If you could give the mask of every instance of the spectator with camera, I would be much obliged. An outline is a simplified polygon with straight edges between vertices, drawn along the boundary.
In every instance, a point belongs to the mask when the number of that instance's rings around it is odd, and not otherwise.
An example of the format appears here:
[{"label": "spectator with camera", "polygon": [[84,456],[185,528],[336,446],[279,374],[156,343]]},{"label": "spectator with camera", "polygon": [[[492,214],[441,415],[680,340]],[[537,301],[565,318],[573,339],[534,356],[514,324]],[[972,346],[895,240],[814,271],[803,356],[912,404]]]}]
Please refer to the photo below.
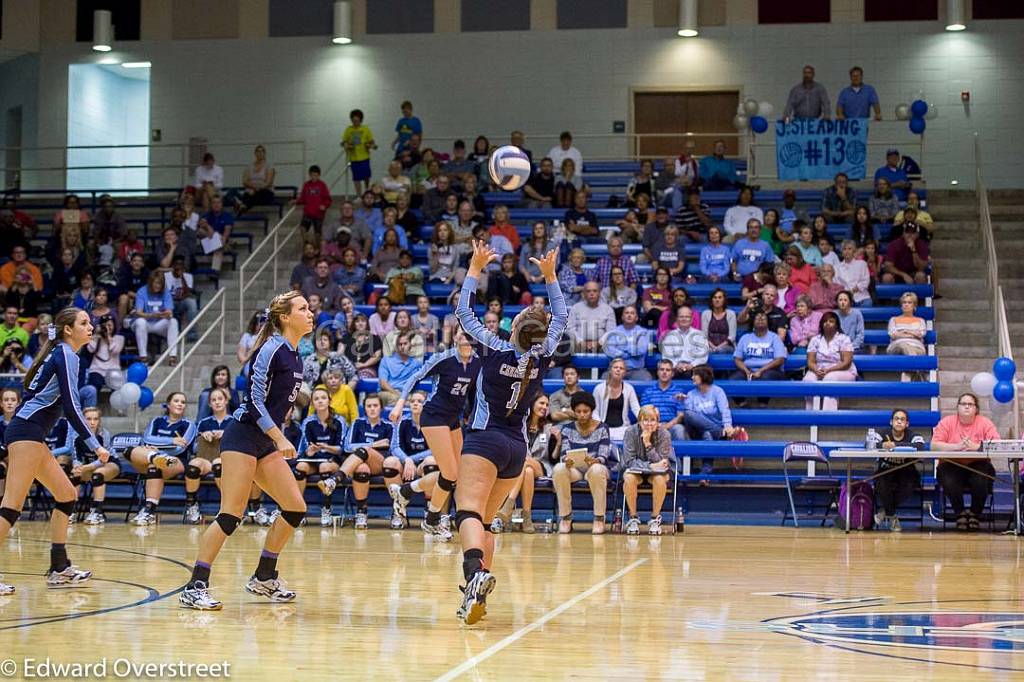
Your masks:
[{"label": "spectator with camera", "polygon": [[112,373],[121,373],[121,361],[120,357],[125,345],[125,339],[118,329],[113,315],[108,313],[97,320],[92,339],[87,343],[87,348],[92,357],[87,373],[87,386],[81,387],[81,393],[84,405],[86,401],[87,389],[91,388],[91,404],[95,406],[98,392],[107,385],[107,377]]},{"label": "spectator with camera", "polygon": [[738,314],[736,320],[738,325],[747,325],[748,331],[753,331],[754,325],[754,317],[759,313],[764,313],[767,319],[768,327],[781,338],[785,338],[787,334],[790,320],[784,310],[776,305],[778,291],[775,285],[767,284],[763,288],[759,297],[752,297],[748,299],[746,307]]}]

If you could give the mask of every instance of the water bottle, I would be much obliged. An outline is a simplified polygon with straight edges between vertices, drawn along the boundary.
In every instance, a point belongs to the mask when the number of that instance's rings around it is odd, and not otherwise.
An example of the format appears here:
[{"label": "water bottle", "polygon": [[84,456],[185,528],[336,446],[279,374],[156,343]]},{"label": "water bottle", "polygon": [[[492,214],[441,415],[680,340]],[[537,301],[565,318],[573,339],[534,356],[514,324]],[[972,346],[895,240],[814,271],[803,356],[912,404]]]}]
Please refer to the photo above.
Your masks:
[{"label": "water bottle", "polygon": [[877,450],[879,438],[876,429],[872,428],[868,430],[865,443],[865,450]]},{"label": "water bottle", "polygon": [[622,513],[621,509],[617,509],[615,513],[612,529],[613,534],[621,534],[623,529],[623,520]]},{"label": "water bottle", "polygon": [[685,520],[683,510],[681,506],[677,508],[675,519],[675,534],[683,534],[685,527]]}]

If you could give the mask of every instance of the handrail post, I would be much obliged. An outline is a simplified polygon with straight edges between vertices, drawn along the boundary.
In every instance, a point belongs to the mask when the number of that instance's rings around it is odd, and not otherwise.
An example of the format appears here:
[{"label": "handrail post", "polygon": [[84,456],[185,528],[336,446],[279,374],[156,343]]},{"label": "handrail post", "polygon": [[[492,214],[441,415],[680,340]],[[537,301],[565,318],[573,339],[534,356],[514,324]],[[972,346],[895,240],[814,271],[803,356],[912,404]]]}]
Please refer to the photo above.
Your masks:
[{"label": "handrail post", "polygon": [[223,356],[225,352],[225,340],[226,306],[226,296],[221,298],[221,313],[220,336],[220,355]]},{"label": "handrail post", "polygon": [[239,325],[240,329],[245,330],[244,308],[244,296],[245,286],[244,277],[245,263],[243,262],[239,268],[238,284],[239,288]]},{"label": "handrail post", "polygon": [[275,230],[274,239],[274,252],[272,258],[271,265],[273,273],[272,275],[273,287],[274,291],[277,292],[278,282],[278,270],[277,266],[280,232]]}]

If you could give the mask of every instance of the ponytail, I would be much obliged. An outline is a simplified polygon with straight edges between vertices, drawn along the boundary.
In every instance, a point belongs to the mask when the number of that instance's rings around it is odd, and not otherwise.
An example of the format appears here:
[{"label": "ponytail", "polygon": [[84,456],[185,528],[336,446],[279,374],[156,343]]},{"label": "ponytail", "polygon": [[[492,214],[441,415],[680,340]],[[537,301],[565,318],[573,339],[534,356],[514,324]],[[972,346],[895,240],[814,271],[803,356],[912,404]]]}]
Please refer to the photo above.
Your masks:
[{"label": "ponytail", "polygon": [[78,314],[85,311],[73,306],[64,308],[55,315],[48,330],[47,339],[34,359],[32,365],[26,374],[23,383],[24,391],[28,389],[45,360],[58,343],[63,340],[64,328],[68,326],[74,326]]}]

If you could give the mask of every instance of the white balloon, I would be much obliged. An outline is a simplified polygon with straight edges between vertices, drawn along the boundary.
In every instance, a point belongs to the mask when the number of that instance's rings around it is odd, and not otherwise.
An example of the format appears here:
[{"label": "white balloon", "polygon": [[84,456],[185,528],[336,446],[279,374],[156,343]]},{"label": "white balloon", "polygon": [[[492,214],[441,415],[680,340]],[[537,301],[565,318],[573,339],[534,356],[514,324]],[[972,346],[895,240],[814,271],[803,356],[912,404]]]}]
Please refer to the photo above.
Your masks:
[{"label": "white balloon", "polygon": [[749,119],[747,115],[741,114],[737,114],[733,119],[733,124],[736,129],[740,131],[746,130],[749,126]]},{"label": "white balloon", "polygon": [[901,103],[896,106],[895,111],[895,116],[897,120],[908,120],[910,117],[910,111],[909,104],[905,103]]},{"label": "white balloon", "polygon": [[758,109],[759,105],[756,99],[749,98],[744,101],[743,106],[744,113],[748,116],[753,116],[758,114]]},{"label": "white balloon", "polygon": [[131,382],[126,382],[119,391],[121,394],[126,408],[134,404],[136,404],[141,394],[141,389],[139,385]]},{"label": "white balloon", "polygon": [[774,107],[769,101],[763,101],[758,104],[758,114],[766,119],[770,122],[772,120],[774,112]]},{"label": "white balloon", "polygon": [[973,392],[982,397],[992,397],[993,388],[997,381],[994,375],[989,372],[979,372],[972,377],[970,384]]},{"label": "white balloon", "polygon": [[125,414],[127,410],[124,402],[124,398],[120,390],[117,390],[112,393],[109,400],[111,408],[117,413],[121,415]]},{"label": "white balloon", "polygon": [[938,113],[937,106],[929,102],[928,105],[928,110],[925,116],[925,120],[931,120],[937,117]]},{"label": "white balloon", "polygon": [[106,385],[114,391],[118,390],[125,384],[126,380],[123,372],[119,369],[112,369],[107,371],[104,377]]}]

